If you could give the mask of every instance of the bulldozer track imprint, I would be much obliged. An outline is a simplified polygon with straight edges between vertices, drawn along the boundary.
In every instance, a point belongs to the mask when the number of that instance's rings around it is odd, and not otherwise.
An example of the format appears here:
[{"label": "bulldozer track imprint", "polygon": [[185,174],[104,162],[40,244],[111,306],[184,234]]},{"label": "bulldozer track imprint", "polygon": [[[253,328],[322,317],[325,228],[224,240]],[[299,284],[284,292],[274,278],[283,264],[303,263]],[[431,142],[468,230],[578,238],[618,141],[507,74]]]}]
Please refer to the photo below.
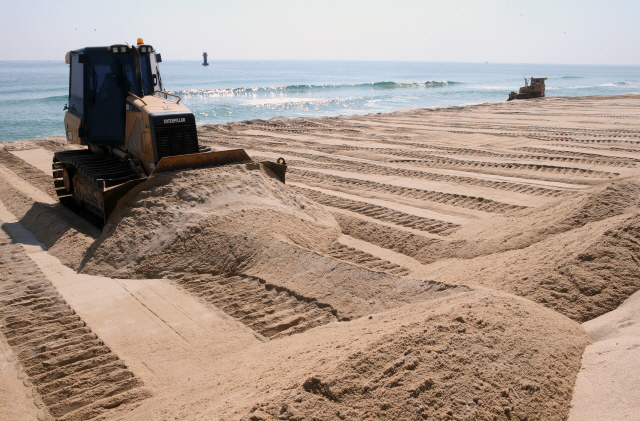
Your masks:
[{"label": "bulldozer track imprint", "polygon": [[507,204],[480,197],[475,197],[458,194],[453,194],[396,186],[374,182],[354,179],[296,169],[290,170],[290,177],[291,181],[298,181],[310,186],[314,186],[326,188],[331,187],[335,189],[351,192],[356,191],[377,192],[384,193],[421,200],[445,204],[453,206],[496,213],[500,213],[518,210],[526,208],[522,206]]},{"label": "bulldozer track imprint", "polygon": [[621,174],[601,171],[583,169],[577,168],[552,166],[546,165],[523,164],[513,163],[498,163],[482,161],[464,161],[434,157],[433,159],[425,160],[420,160],[416,159],[410,160],[391,160],[387,162],[424,166],[431,168],[455,169],[462,168],[466,170],[477,170],[492,169],[524,171],[536,171],[552,173],[564,175],[571,175],[594,178],[607,179],[618,177]]},{"label": "bulldozer track imprint", "polygon": [[[615,157],[591,153],[571,151],[566,150],[550,149],[531,147],[521,147],[512,149],[518,151],[523,151],[537,153],[558,155],[560,156],[550,156],[550,158],[561,159],[565,157],[577,158],[582,159],[586,162],[606,166],[636,166],[640,161],[639,159],[628,157]],[[640,152],[640,150],[612,148],[626,152]],[[566,147],[566,145],[562,145],[559,147]]]},{"label": "bulldozer track imprint", "polygon": [[370,270],[387,273],[400,276],[405,276],[409,274],[410,270],[394,263],[384,260],[362,251],[336,242],[331,247],[328,253],[328,255],[337,259],[362,266]]},{"label": "bulldozer track imprint", "polygon": [[0,150],[0,164],[4,165],[11,170],[18,174],[25,180],[35,187],[47,194],[53,198],[56,198],[56,192],[51,177],[40,170],[14,155],[6,150]]},{"label": "bulldozer track imprint", "polygon": [[[545,155],[501,153],[477,149],[441,146],[429,143],[420,143],[404,141],[392,141],[388,139],[375,139],[379,143],[398,146],[402,148],[380,148],[360,147],[349,145],[341,145],[321,146],[308,141],[297,141],[303,146],[320,150],[335,151],[333,150],[370,152],[375,155],[380,154],[430,160],[447,159],[440,155],[454,155],[486,157],[509,159],[549,161],[563,162],[588,165],[596,165],[614,167],[635,167],[640,163],[640,159],[625,157],[613,157],[602,155],[552,150],[540,148],[516,148],[512,149],[541,154],[554,154],[552,155]],[[415,148],[420,150],[406,150],[407,147]],[[530,164],[517,164],[521,165],[532,165]],[[344,137],[342,139],[353,139]],[[468,162],[451,160],[457,162]]]},{"label": "bulldozer track imprint", "polygon": [[[539,196],[557,197],[565,193],[565,191],[556,189],[509,182],[494,181],[464,176],[446,175],[416,170],[397,168],[360,161],[356,162],[345,159],[341,159],[320,155],[305,153],[282,149],[267,148],[252,144],[220,141],[227,146],[242,147],[267,152],[274,152],[306,159],[306,161],[295,160],[291,159],[287,161],[290,168],[309,168],[328,169],[381,175],[398,176],[406,178],[422,179],[480,186],[502,190]],[[582,177],[586,174],[598,173],[591,170],[576,169],[575,173]],[[565,167],[548,167],[552,172],[559,168],[560,176],[569,171],[574,169],[561,170]],[[614,173],[601,172],[604,179],[616,177],[620,174]],[[492,174],[491,168],[493,163],[489,163],[487,170],[482,173]],[[426,162],[422,164],[427,168],[431,167],[438,168]],[[466,165],[465,161],[458,161],[464,163],[457,167],[462,168]],[[481,165],[482,163],[467,165],[465,171],[472,165]],[[530,165],[532,169],[544,166]],[[455,166],[445,166],[441,168],[455,168]]]},{"label": "bulldozer track imprint", "polygon": [[313,190],[300,187],[291,187],[315,201],[324,205],[347,210],[361,214],[372,218],[429,233],[444,236],[451,234],[461,226],[459,225],[443,221],[416,216],[404,213],[380,206],[348,199],[333,196]]},{"label": "bulldozer track imprint", "polygon": [[179,285],[195,295],[210,303],[265,337],[271,339],[303,332],[314,327],[323,325],[338,320],[338,313],[328,305],[324,305],[313,299],[298,296],[284,288],[272,285],[257,277],[235,274],[225,274],[217,275],[183,273],[171,275],[171,278]]},{"label": "bulldozer track imprint", "polygon": [[134,403],[150,396],[149,392],[142,388],[143,384],[127,367],[98,337],[66,303],[19,244],[13,243],[4,231],[0,231],[0,330],[17,357],[20,372],[24,373],[24,385],[33,388],[36,405],[46,409],[50,416],[58,420],[90,420],[122,405]]},{"label": "bulldozer track imprint", "polygon": [[[636,167],[640,161],[640,159],[626,158],[614,158],[601,155],[579,154],[573,154],[573,156],[566,156],[567,154],[562,151],[555,151],[539,148],[521,148],[520,150],[532,149],[532,152],[545,153],[554,153],[562,156],[554,156],[500,153],[471,149],[455,148],[433,147],[437,151],[436,154],[430,152],[390,150],[386,149],[379,150],[385,154],[420,159],[418,160],[449,162],[453,164],[472,165],[482,164],[484,166],[492,166],[503,167],[506,165],[510,169],[533,169],[529,167],[540,169],[541,165],[529,164],[484,162],[455,160],[438,156],[437,154],[458,155],[484,157],[491,157],[505,159],[540,160],[563,162],[590,165],[594,165],[614,167]],[[559,168],[573,170],[581,170],[580,168],[562,167],[543,166],[541,167]],[[433,148],[430,145],[425,148]],[[590,170],[584,170],[591,174]]]},{"label": "bulldozer track imprint", "polygon": [[412,179],[420,179],[453,183],[457,183],[478,186],[538,196],[557,197],[567,193],[566,191],[556,189],[509,182],[495,181],[471,177],[439,174],[423,171],[408,169],[395,168],[365,163],[359,163],[355,164],[344,161],[339,164],[324,162],[324,158],[311,161],[304,161],[292,160],[288,161],[289,165],[294,168],[311,168],[337,170],[379,175],[402,177]]}]

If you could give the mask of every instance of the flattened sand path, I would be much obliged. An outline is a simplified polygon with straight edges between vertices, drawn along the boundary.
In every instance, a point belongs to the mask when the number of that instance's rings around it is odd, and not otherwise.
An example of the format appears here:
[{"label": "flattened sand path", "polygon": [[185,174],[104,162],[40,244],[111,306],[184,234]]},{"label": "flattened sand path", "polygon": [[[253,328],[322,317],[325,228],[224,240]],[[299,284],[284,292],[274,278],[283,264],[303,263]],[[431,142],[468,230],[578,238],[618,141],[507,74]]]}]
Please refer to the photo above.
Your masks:
[{"label": "flattened sand path", "polygon": [[640,388],[638,384],[640,376],[640,291],[634,294],[615,310],[583,324],[587,333],[594,343],[586,348],[583,356],[582,365],[576,381],[569,421],[589,421],[606,420],[635,421],[640,420]]}]

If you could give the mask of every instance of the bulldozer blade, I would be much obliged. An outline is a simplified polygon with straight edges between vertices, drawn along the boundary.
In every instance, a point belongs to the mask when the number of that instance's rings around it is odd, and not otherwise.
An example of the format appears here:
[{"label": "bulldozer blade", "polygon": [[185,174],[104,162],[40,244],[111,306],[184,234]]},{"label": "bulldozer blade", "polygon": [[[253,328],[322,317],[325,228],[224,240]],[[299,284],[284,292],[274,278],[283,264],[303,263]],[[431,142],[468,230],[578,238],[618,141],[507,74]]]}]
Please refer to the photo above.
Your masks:
[{"label": "bulldozer blade", "polygon": [[279,179],[282,183],[285,183],[285,176],[287,168],[286,164],[275,163],[270,161],[261,161],[262,166],[263,165],[272,171]]},{"label": "bulldozer blade", "polygon": [[147,180],[145,176],[144,178],[135,179],[106,189],[102,192],[102,196],[104,223],[106,224],[110,215],[115,208],[120,198],[121,198],[135,186]]},{"label": "bulldozer blade", "polygon": [[[243,149],[236,149],[217,152],[209,152],[166,157],[162,158],[150,176],[156,174],[175,171],[183,169],[194,169],[218,165],[222,165],[252,160]],[[104,221],[105,224],[121,198],[135,186],[147,180],[147,177],[131,180],[113,187],[107,188],[102,192],[102,198]]]},{"label": "bulldozer blade", "polygon": [[243,149],[230,150],[215,152],[209,152],[165,157],[161,159],[151,174],[152,175],[159,173],[176,171],[189,168],[194,169],[218,165],[223,165],[242,162],[252,160]]},{"label": "bulldozer blade", "polygon": [[[215,152],[209,152],[166,157],[162,158],[150,176],[156,174],[175,171],[185,169],[196,169],[211,166],[224,165],[252,161],[243,149],[237,149]],[[149,180],[146,176],[142,178],[131,180],[115,186],[104,189],[102,193],[102,205],[105,225],[116,206],[120,198],[127,194],[130,190],[139,184]],[[270,170],[284,183],[287,167],[284,159],[280,158],[278,163],[266,161],[260,163]]]}]

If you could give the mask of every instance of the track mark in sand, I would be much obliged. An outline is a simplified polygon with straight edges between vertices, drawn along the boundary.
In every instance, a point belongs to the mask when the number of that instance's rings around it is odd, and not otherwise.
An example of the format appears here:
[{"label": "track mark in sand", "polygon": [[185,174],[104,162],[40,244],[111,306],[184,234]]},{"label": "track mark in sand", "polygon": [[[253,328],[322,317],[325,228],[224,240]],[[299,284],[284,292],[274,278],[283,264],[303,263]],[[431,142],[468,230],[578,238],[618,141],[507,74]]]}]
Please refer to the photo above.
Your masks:
[{"label": "track mark in sand", "polygon": [[[428,144],[394,142],[405,147],[409,146],[424,150],[406,150],[402,149],[341,147],[343,149],[365,151],[377,154],[397,156],[405,158],[415,158],[419,160],[451,160],[452,162],[473,163],[478,161],[463,161],[445,157],[441,155],[484,157],[502,159],[515,159],[524,160],[547,161],[609,167],[637,167],[640,162],[640,159],[591,154],[568,154],[548,149],[538,148],[519,148],[511,149],[537,153],[536,155],[494,152],[480,149],[450,147]],[[519,165],[527,165],[538,166],[537,164],[515,164]],[[551,155],[538,155],[541,153]],[[498,162],[493,164],[503,164]]]},{"label": "track mark in sand", "polygon": [[288,176],[291,181],[298,181],[308,185],[326,188],[345,189],[350,192],[361,190],[369,192],[377,192],[444,204],[463,208],[495,213],[501,213],[518,210],[525,209],[525,206],[513,205],[479,197],[448,193],[397,186],[375,182],[343,177],[293,168],[288,171]]},{"label": "track mark in sand", "polygon": [[0,329],[17,357],[25,376],[24,383],[36,392],[35,403],[57,420],[73,421],[88,420],[105,415],[110,409],[137,402],[150,396],[148,391],[141,387],[142,383],[127,367],[86,325],[65,302],[20,245],[12,242],[4,230],[0,232]]},{"label": "track mark in sand", "polygon": [[369,217],[422,231],[443,236],[449,235],[459,228],[460,225],[443,221],[421,217],[404,213],[380,206],[348,199],[337,197],[313,190],[300,187],[291,186],[291,188],[297,191],[315,201],[323,205],[343,209],[362,214]]},{"label": "track mark in sand", "polygon": [[[592,138],[582,139],[578,139],[569,135],[562,136],[558,135],[527,134],[522,136],[523,137],[545,141],[564,142],[572,143],[593,144],[616,144],[639,145],[640,141],[625,140],[613,139],[594,139],[593,137],[598,135],[591,135],[585,134],[582,136],[589,136]],[[627,137],[637,138],[637,135],[631,135]]]},{"label": "track mark in sand", "polygon": [[536,164],[502,163],[483,161],[466,161],[434,156],[432,159],[417,159],[391,160],[386,162],[417,165],[431,168],[454,169],[464,168],[466,171],[473,170],[505,170],[528,171],[537,171],[565,176],[570,175],[585,177],[604,179],[611,179],[621,175],[617,173],[569,167],[564,167]]},{"label": "track mark in sand", "polygon": [[308,298],[299,296],[284,288],[274,286],[257,277],[235,274],[229,274],[217,275],[182,273],[172,275],[171,279],[185,289],[215,306],[260,334],[270,339],[301,333],[309,329],[339,320],[337,312],[329,306]]},{"label": "track mark in sand", "polygon": [[327,254],[334,258],[359,265],[373,271],[382,272],[400,276],[405,276],[409,274],[410,270],[394,263],[384,260],[362,251],[336,242],[331,247]]},{"label": "track mark in sand", "polygon": [[[340,159],[329,156],[295,151],[288,149],[278,149],[283,145],[276,145],[270,148],[255,142],[247,142],[245,138],[240,142],[231,142],[221,139],[216,139],[216,142],[221,144],[228,148],[245,148],[253,150],[279,154],[291,157],[298,157],[305,160],[286,159],[290,168],[308,168],[325,169],[381,175],[415,179],[419,179],[477,186],[537,196],[554,197],[560,197],[568,191],[517,182],[503,181],[496,181],[483,178],[458,175],[449,175],[383,165],[370,162],[350,160],[346,158]],[[255,160],[269,160],[274,158],[252,155]]]},{"label": "track mark in sand", "polygon": [[[270,147],[250,141],[232,142],[216,139],[217,143],[223,144],[228,148],[244,148],[253,150],[280,154],[284,156],[301,158],[305,160],[286,159],[290,168],[310,168],[336,170],[408,178],[472,185],[536,196],[559,197],[568,191],[534,185],[516,181],[496,181],[480,177],[457,175],[449,175],[405,168],[384,164],[402,163],[420,165],[426,169],[430,168],[450,170],[457,170],[481,174],[523,178],[537,178],[531,175],[523,177],[511,171],[512,167],[521,165],[528,166],[532,173],[539,172],[546,172],[556,176],[559,170],[562,177],[573,170],[581,178],[613,178],[620,175],[615,173],[567,167],[560,167],[532,164],[495,163],[480,161],[467,161],[444,158],[433,155],[437,159],[433,161],[422,160],[392,160],[387,162],[382,155],[372,160],[368,157],[369,162],[362,160],[355,161],[347,158],[338,158],[328,155],[321,155],[289,149],[282,149],[280,144]],[[268,160],[273,158],[251,155],[257,160]],[[376,153],[384,154],[387,149],[375,149]],[[448,161],[441,166],[436,160]],[[314,149],[323,149],[318,146]],[[482,168],[486,164],[487,168]]]},{"label": "track mark in sand", "polygon": [[156,318],[162,322],[162,326],[166,326],[167,327],[183,340],[189,344],[189,340],[182,335],[179,331],[175,329],[165,320],[151,308],[141,300],[133,293],[122,283],[119,285],[128,293],[132,300],[136,301],[137,303]]},{"label": "track mark in sand", "polygon": [[537,186],[521,183],[488,180],[486,179],[454,175],[448,175],[410,169],[396,168],[390,166],[376,165],[368,163],[334,159],[309,155],[304,157],[310,160],[305,161],[293,160],[288,160],[288,166],[296,168],[305,168],[327,169],[379,175],[392,176],[413,179],[420,179],[451,183],[458,183],[536,196],[553,197],[558,197],[567,193],[567,191]]},{"label": "track mark in sand", "polygon": [[0,163],[10,169],[32,185],[53,198],[57,198],[52,177],[43,172],[39,169],[33,166],[9,152],[3,149],[0,149]]},{"label": "track mark in sand", "polygon": [[[616,156],[611,156],[599,154],[564,150],[542,148],[538,147],[518,147],[511,150],[535,153],[549,154],[549,159],[558,160],[565,162],[564,159],[577,159],[586,163],[593,163],[600,166],[608,166],[612,167],[616,166],[623,167],[635,167],[640,163],[640,159],[628,157]],[[638,153],[640,150],[618,148],[625,151]],[[561,147],[567,147],[567,145],[558,145]],[[612,149],[619,149],[617,148],[609,148]]]}]

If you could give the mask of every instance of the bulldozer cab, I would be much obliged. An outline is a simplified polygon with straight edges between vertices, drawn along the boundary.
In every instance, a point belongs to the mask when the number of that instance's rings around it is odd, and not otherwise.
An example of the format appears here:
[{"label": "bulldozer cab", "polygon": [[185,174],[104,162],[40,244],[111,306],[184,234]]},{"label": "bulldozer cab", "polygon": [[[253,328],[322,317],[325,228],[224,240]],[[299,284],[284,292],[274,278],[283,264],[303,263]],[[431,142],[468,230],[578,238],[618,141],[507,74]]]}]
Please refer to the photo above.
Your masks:
[{"label": "bulldozer cab", "polygon": [[525,79],[525,87],[520,88],[520,94],[529,94],[533,97],[545,97],[545,83],[544,81],[548,78],[537,78],[531,77],[529,86],[527,83],[527,79]]},{"label": "bulldozer cab", "polygon": [[83,140],[82,144],[102,146],[110,146],[122,144],[125,133],[125,117],[126,99],[130,93],[141,97],[162,90],[162,83],[158,66],[160,59],[151,46],[142,46],[114,45],[109,47],[90,47],[69,52],[67,56],[67,63],[70,64],[69,112],[83,121],[83,130],[79,135]]}]

